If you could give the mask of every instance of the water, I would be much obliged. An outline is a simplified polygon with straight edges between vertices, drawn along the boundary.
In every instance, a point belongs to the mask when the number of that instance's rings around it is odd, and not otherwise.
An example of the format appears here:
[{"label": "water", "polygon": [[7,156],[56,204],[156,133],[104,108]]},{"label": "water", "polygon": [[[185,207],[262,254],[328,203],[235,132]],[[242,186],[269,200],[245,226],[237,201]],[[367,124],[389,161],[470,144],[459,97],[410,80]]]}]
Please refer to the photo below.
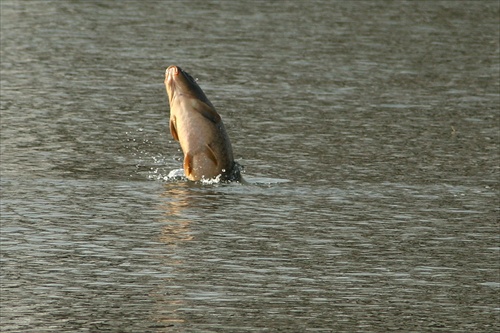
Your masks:
[{"label": "water", "polygon": [[[497,1],[373,2],[354,1],[278,2],[175,1],[169,2],[1,1],[1,305],[1,332],[497,332],[500,328],[499,223],[499,5]],[[164,69],[171,64],[182,66],[197,79],[224,119],[238,162],[245,166],[245,183],[197,184],[166,177],[182,165],[182,156],[168,129],[168,103],[163,84]]]}]

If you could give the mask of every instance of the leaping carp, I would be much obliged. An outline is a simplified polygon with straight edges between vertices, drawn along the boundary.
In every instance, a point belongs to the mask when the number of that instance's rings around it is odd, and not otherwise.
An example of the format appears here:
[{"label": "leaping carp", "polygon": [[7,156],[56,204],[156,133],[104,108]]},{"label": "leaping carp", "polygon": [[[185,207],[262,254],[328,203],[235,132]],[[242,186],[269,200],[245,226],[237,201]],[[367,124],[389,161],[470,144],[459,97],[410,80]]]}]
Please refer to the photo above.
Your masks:
[{"label": "leaping carp", "polygon": [[195,181],[215,178],[220,175],[220,180],[239,180],[240,176],[238,166],[234,161],[232,147],[224,125],[220,116],[192,76],[177,66],[169,66],[166,70],[164,81],[170,105],[170,118],[169,125],[171,134],[175,140],[179,141],[184,157],[183,166],[185,176],[190,180]]}]

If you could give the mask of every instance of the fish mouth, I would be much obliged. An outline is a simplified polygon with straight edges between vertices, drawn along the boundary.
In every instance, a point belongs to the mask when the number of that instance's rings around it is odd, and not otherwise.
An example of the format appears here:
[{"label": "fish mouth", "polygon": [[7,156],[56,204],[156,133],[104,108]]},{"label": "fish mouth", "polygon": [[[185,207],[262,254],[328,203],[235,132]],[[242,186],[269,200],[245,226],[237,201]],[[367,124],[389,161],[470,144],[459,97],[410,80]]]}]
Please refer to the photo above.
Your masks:
[{"label": "fish mouth", "polygon": [[169,102],[173,102],[177,97],[184,96],[199,99],[208,105],[212,107],[213,106],[208,99],[193,77],[189,73],[185,72],[182,68],[174,65],[171,65],[166,69],[165,74],[165,84],[168,96],[169,96]]},{"label": "fish mouth", "polygon": [[190,74],[185,71],[180,67],[174,65],[170,65],[166,70],[166,79],[170,79],[173,80],[177,78],[175,77],[180,75],[178,74],[181,74],[179,78],[180,79],[181,78],[187,82],[187,84],[194,85],[192,84],[197,85],[196,81]]},{"label": "fish mouth", "polygon": [[169,98],[171,101],[173,99],[175,94],[176,88],[176,83],[177,77],[180,71],[180,68],[176,66],[172,65],[167,68],[165,72],[165,84]]},{"label": "fish mouth", "polygon": [[170,66],[166,69],[165,74],[165,84],[167,85],[171,85],[174,83],[175,79],[175,78],[179,73],[180,68],[176,66]]},{"label": "fish mouth", "polygon": [[180,69],[180,68],[174,65],[169,66],[166,70],[166,75],[177,75]]}]

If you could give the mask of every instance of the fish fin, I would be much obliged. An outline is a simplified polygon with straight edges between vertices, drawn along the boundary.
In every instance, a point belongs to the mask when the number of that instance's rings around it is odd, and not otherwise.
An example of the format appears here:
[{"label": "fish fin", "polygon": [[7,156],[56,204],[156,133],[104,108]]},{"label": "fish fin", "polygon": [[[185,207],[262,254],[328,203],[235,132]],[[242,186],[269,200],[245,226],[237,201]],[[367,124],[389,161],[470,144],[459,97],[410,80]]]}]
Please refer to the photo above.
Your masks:
[{"label": "fish fin", "polygon": [[210,160],[214,162],[215,165],[218,165],[218,161],[216,155],[214,151],[210,145],[211,144],[206,144],[207,155]]},{"label": "fish fin", "polygon": [[206,118],[214,123],[217,123],[221,121],[221,119],[220,115],[216,112],[214,108],[205,103],[203,103],[200,105],[202,106],[196,109],[202,114],[202,116]]},{"label": "fish fin", "polygon": [[193,170],[193,168],[192,161],[193,163],[192,155],[190,154],[186,154],[184,158],[184,162],[183,164],[185,175],[189,178]]},{"label": "fish fin", "polygon": [[174,140],[179,141],[179,140],[176,128],[175,118],[171,118],[169,123],[170,127],[170,130],[171,134],[174,139]]}]

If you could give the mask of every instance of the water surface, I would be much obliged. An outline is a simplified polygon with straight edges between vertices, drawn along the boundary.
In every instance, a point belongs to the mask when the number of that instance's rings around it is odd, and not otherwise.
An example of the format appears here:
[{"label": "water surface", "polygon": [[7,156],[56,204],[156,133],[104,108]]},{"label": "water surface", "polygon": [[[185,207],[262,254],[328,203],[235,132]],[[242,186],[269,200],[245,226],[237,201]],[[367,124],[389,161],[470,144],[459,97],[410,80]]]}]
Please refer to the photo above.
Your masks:
[{"label": "water surface", "polygon": [[[500,328],[499,221],[499,5],[497,1],[374,2],[370,1],[258,2],[201,1],[121,2],[1,1],[1,8],[1,301],[0,322],[2,332],[497,332]],[[168,131],[168,102],[163,83],[164,69],[173,63],[192,73],[224,119],[238,162],[245,166],[245,183],[200,184],[167,178],[168,173],[182,166],[182,155]]]}]

